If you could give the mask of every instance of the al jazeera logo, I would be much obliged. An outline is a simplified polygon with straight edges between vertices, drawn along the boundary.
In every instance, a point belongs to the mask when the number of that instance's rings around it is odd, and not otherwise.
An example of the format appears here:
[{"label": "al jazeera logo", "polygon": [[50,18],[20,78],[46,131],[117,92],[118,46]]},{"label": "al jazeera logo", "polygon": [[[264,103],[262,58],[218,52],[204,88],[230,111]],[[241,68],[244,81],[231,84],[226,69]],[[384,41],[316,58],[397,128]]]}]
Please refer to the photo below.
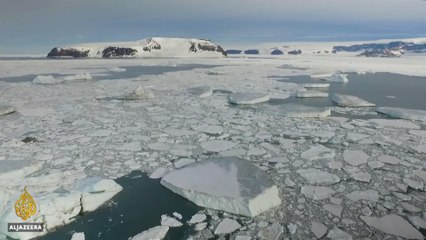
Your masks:
[{"label": "al jazeera logo", "polygon": [[33,216],[37,213],[37,205],[35,201],[28,191],[25,186],[24,192],[15,203],[14,208],[16,215],[24,221],[20,223],[8,223],[8,232],[43,232],[43,223],[32,223],[28,222],[31,218]]}]

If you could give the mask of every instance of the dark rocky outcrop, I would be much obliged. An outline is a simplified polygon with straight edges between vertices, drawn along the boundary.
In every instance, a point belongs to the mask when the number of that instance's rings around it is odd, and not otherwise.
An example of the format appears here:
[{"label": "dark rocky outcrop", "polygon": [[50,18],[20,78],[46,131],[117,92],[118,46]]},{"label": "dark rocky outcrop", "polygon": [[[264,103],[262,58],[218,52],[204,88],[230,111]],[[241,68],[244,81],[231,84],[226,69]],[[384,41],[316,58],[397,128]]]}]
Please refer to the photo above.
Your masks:
[{"label": "dark rocky outcrop", "polygon": [[52,58],[87,58],[90,50],[82,51],[76,49],[70,48],[61,48],[55,47],[48,53],[47,57]]},{"label": "dark rocky outcrop", "polygon": [[249,50],[245,50],[244,53],[250,55],[255,55],[259,54],[259,50],[255,49],[247,49]]},{"label": "dark rocky outcrop", "polygon": [[124,57],[129,57],[134,56],[137,52],[137,50],[132,48],[116,47],[108,47],[104,49],[102,53],[102,57],[105,58]]},{"label": "dark rocky outcrop", "polygon": [[283,51],[279,50],[280,49],[276,49],[272,51],[271,54],[272,55],[283,55],[284,54]]},{"label": "dark rocky outcrop", "polygon": [[161,45],[157,42],[151,38],[150,38],[148,39],[147,40],[147,46],[143,48],[144,51],[148,51],[151,52],[153,50],[159,50],[161,49]]},{"label": "dark rocky outcrop", "polygon": [[394,42],[384,43],[377,43],[359,44],[348,46],[335,46],[332,48],[338,52],[347,52],[370,51],[374,51],[395,50],[395,49],[402,50],[408,52],[422,53],[426,52],[426,43],[424,44],[417,44],[410,42],[396,41],[392,41]]},{"label": "dark rocky outcrop", "polygon": [[288,52],[288,54],[293,55],[298,55],[302,54],[302,52],[299,48],[299,50],[293,50]]},{"label": "dark rocky outcrop", "polygon": [[238,50],[231,49],[227,50],[226,49],[226,54],[230,55],[241,54],[242,52],[242,50]]},{"label": "dark rocky outcrop", "polygon": [[374,57],[400,57],[404,52],[398,49],[383,49],[379,50],[367,50],[357,56]]},{"label": "dark rocky outcrop", "polygon": [[191,45],[189,49],[189,52],[193,52],[195,53],[199,51],[208,51],[212,52],[214,51],[222,53],[222,55],[227,56],[227,54],[224,49],[220,46],[206,43],[205,44],[193,42],[191,42]]}]

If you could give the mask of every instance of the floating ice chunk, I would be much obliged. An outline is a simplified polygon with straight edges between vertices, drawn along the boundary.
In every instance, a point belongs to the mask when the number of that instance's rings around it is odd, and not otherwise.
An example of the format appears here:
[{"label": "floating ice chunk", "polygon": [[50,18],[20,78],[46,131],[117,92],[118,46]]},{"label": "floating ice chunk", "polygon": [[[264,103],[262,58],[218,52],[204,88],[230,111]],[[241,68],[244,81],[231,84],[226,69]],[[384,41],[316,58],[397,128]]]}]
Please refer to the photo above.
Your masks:
[{"label": "floating ice chunk", "polygon": [[53,84],[60,83],[64,81],[63,79],[57,79],[51,75],[43,76],[45,75],[38,75],[37,77],[33,79],[33,83],[44,84]]},{"label": "floating ice chunk", "polygon": [[228,99],[230,103],[235,104],[242,105],[255,104],[269,101],[271,99],[270,98],[269,94],[261,93],[233,93],[229,95]]},{"label": "floating ice chunk", "polygon": [[213,92],[213,89],[211,87],[207,86],[196,86],[198,87],[193,87],[188,89],[188,92],[192,95],[194,95],[200,98],[206,98],[212,96]]},{"label": "floating ice chunk", "polygon": [[154,98],[154,93],[150,90],[142,86],[138,86],[130,96],[131,98],[133,95],[134,99],[147,99]]},{"label": "floating ice chunk", "polygon": [[207,227],[207,223],[205,222],[200,222],[202,223],[198,223],[194,226],[194,230],[197,231],[201,231],[205,229]]},{"label": "floating ice chunk", "polygon": [[269,240],[276,240],[280,239],[280,237],[284,232],[284,228],[278,223],[276,222],[271,225],[272,226],[266,227],[266,228],[259,231],[257,235],[260,239]]},{"label": "floating ice chunk", "polygon": [[343,209],[343,207],[339,205],[330,204],[326,204],[323,206],[325,210],[329,212],[338,217],[341,217],[341,213]]},{"label": "floating ice chunk", "polygon": [[128,239],[131,240],[160,240],[164,239],[169,229],[169,227],[165,226],[158,226],[149,229],[130,238]]},{"label": "floating ice chunk", "polygon": [[321,78],[321,80],[332,82],[334,82],[345,83],[349,81],[349,79],[348,79],[346,74],[334,74],[334,75],[327,77]]},{"label": "floating ice chunk", "polygon": [[71,240],[85,240],[85,236],[84,232],[77,232],[73,234]]},{"label": "floating ice chunk", "polygon": [[396,165],[400,163],[401,162],[398,158],[391,156],[387,155],[383,155],[379,157],[378,160],[384,163],[386,163],[392,165]]},{"label": "floating ice chunk", "polygon": [[328,229],[327,228],[325,225],[319,222],[314,222],[316,221],[312,222],[311,230],[315,235],[318,239],[319,239],[324,236],[327,232]]},{"label": "floating ice chunk", "polygon": [[389,116],[395,118],[399,118],[411,120],[421,121],[426,122],[426,112],[425,110],[411,109],[400,108],[390,107],[379,107],[375,110],[378,112]]},{"label": "floating ice chunk", "polygon": [[181,168],[185,166],[196,162],[195,161],[194,159],[184,158],[182,158],[177,161],[175,162],[174,163],[175,168]]},{"label": "floating ice chunk", "polygon": [[369,173],[365,172],[357,172],[359,173],[355,173],[351,174],[351,176],[354,180],[362,182],[366,182],[367,183],[371,181],[371,175]]},{"label": "floating ice chunk", "polygon": [[167,128],[169,129],[165,129],[164,132],[167,133],[172,136],[182,137],[183,136],[188,136],[196,134],[197,132],[185,129],[181,129]]},{"label": "floating ice chunk", "polygon": [[281,115],[292,118],[323,118],[327,117],[331,115],[331,108],[322,108],[307,106],[299,104],[295,104],[292,103],[288,104],[283,104],[275,106],[266,106],[264,107],[265,111],[267,111],[277,115]]},{"label": "floating ice chunk", "polygon": [[226,218],[222,220],[217,227],[214,232],[214,234],[218,235],[221,234],[228,234],[233,232],[241,228],[241,225],[236,221],[232,219]]},{"label": "floating ice chunk", "polygon": [[348,233],[343,231],[339,228],[335,226],[331,229],[327,235],[327,238],[329,238],[333,240],[351,240],[353,239],[351,235]]},{"label": "floating ice chunk", "polygon": [[376,128],[382,128],[387,127],[396,128],[415,129],[420,129],[422,128],[418,125],[412,122],[406,120],[390,119],[370,119],[369,121],[373,123],[378,127]]},{"label": "floating ice chunk", "polygon": [[164,214],[164,215],[161,216],[161,224],[162,226],[175,227],[179,227],[183,225],[183,224],[174,218],[172,217],[170,217]]},{"label": "floating ice chunk", "polygon": [[368,135],[356,133],[350,132],[348,134],[347,132],[346,139],[350,142],[357,142],[370,136]]},{"label": "floating ice chunk", "polygon": [[369,156],[361,150],[345,150],[343,154],[344,161],[353,166],[356,166],[367,163]]},{"label": "floating ice chunk", "polygon": [[401,205],[406,211],[414,213],[417,213],[422,211],[421,209],[417,207],[406,202],[402,202]]},{"label": "floating ice chunk", "polygon": [[423,145],[412,146],[412,149],[419,153],[426,153],[426,144],[421,144]]},{"label": "floating ice chunk", "polygon": [[213,141],[209,141],[203,142],[200,144],[202,148],[208,152],[216,153],[221,152],[232,148],[237,144],[235,143],[230,141],[220,140],[211,140]]},{"label": "floating ice chunk", "polygon": [[322,145],[317,145],[313,146],[309,149],[301,154],[302,159],[311,160],[326,159],[330,159],[334,157],[335,154],[333,150],[326,147]]},{"label": "floating ice chunk", "polygon": [[206,125],[198,127],[195,129],[198,131],[200,131],[210,135],[220,135],[223,131],[223,127],[215,125]]},{"label": "floating ice chunk", "polygon": [[409,134],[417,136],[421,138],[425,138],[426,140],[426,130],[409,130],[409,132],[408,130]]},{"label": "floating ice chunk", "polygon": [[303,186],[301,189],[301,193],[307,197],[316,200],[322,200],[330,197],[336,192],[332,189],[327,187],[317,186]]},{"label": "floating ice chunk", "polygon": [[403,178],[403,182],[411,188],[417,190],[423,190],[424,186],[423,182],[416,181],[408,178]]},{"label": "floating ice chunk", "polygon": [[408,218],[409,222],[418,228],[426,229],[426,221],[421,218],[417,216],[409,216]]},{"label": "floating ice chunk", "polygon": [[128,70],[126,68],[118,67],[111,67],[107,69],[109,72],[124,72]]},{"label": "floating ice chunk", "polygon": [[114,196],[124,188],[117,184],[114,180],[108,179],[103,179],[99,177],[93,177],[91,178],[84,179],[77,182],[74,189],[82,193],[81,199],[81,203],[83,208],[83,212],[88,212],[93,211],[100,207],[103,204]]},{"label": "floating ice chunk", "polygon": [[361,216],[359,217],[369,226],[375,228],[385,233],[398,236],[409,239],[424,239],[423,235],[415,228],[411,225],[403,218],[399,216],[394,214],[390,214],[382,217],[381,218]]},{"label": "floating ice chunk", "polygon": [[180,220],[184,217],[179,213],[175,212],[174,212],[173,211],[173,216]]},{"label": "floating ice chunk", "polygon": [[147,145],[148,148],[152,150],[160,151],[164,151],[169,149],[169,145],[164,143],[151,143]]},{"label": "floating ice chunk", "polygon": [[43,163],[42,162],[38,162],[26,160],[1,160],[0,163],[0,184],[4,181],[8,181],[11,179],[23,179],[25,176],[35,172],[41,169],[43,165]]},{"label": "floating ice chunk", "polygon": [[326,92],[316,91],[299,91],[296,93],[296,97],[301,98],[326,98],[330,95]]},{"label": "floating ice chunk", "polygon": [[367,190],[365,191],[354,191],[349,194],[346,194],[346,197],[351,200],[354,201],[363,200],[374,201],[374,202],[378,200],[379,199],[379,195],[377,191],[375,190]]},{"label": "floating ice chunk", "polygon": [[301,85],[305,88],[327,88],[331,85],[327,83],[308,83],[307,84],[303,84]]},{"label": "floating ice chunk", "polygon": [[15,109],[13,107],[9,106],[0,105],[0,116],[1,116],[13,113],[15,112]]},{"label": "floating ice chunk", "polygon": [[208,217],[204,214],[202,214],[198,213],[198,214],[193,215],[189,221],[188,223],[190,224],[194,224],[202,222],[206,220],[207,218]]},{"label": "floating ice chunk", "polygon": [[293,235],[297,232],[298,226],[297,224],[289,223],[291,224],[287,225],[287,228],[290,234]]},{"label": "floating ice chunk", "polygon": [[64,79],[65,81],[69,81],[82,80],[92,80],[93,78],[90,73],[78,73],[80,74],[65,76]]},{"label": "floating ice chunk", "polygon": [[131,143],[126,143],[116,148],[119,150],[126,151],[141,151],[141,146],[140,142],[129,142]]},{"label": "floating ice chunk", "polygon": [[373,107],[376,105],[360,98],[355,96],[339,94],[333,94],[332,99],[330,99],[338,105],[344,107]]},{"label": "floating ice chunk", "polygon": [[308,182],[312,184],[325,185],[331,185],[340,182],[341,179],[336,175],[317,169],[313,168],[308,168],[310,169],[301,169],[296,172],[308,181]]},{"label": "floating ice chunk", "polygon": [[280,205],[281,201],[278,195],[278,189],[267,174],[249,162],[241,159],[229,157],[231,158],[219,158],[207,160],[195,163],[170,173],[162,178],[161,184],[180,195],[200,206],[251,217],[255,216],[273,207]]},{"label": "floating ice chunk", "polygon": [[414,176],[415,175],[421,179],[426,183],[426,171],[419,170],[415,170],[414,172]]}]

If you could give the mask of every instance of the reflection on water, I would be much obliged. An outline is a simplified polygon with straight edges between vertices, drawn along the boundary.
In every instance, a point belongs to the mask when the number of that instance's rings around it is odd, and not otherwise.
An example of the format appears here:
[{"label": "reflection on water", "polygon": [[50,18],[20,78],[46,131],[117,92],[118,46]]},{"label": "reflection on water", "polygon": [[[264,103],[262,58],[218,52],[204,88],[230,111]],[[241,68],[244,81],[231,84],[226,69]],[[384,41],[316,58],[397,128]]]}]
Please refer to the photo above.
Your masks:
[{"label": "reflection on water", "polygon": [[159,180],[154,180],[139,171],[135,171],[128,175],[120,178],[115,181],[123,187],[123,191],[116,195],[109,203],[95,211],[78,217],[74,222],[60,229],[41,238],[43,240],[47,240],[70,239],[73,232],[84,232],[87,239],[94,239],[111,240],[126,239],[152,227],[160,225],[161,215],[165,214],[172,216],[173,212],[178,212],[184,217],[180,221],[185,225],[177,228],[172,228],[171,227],[165,239],[184,239],[193,230],[185,223],[190,219],[192,215],[198,212],[201,208],[170,191],[161,185]]}]

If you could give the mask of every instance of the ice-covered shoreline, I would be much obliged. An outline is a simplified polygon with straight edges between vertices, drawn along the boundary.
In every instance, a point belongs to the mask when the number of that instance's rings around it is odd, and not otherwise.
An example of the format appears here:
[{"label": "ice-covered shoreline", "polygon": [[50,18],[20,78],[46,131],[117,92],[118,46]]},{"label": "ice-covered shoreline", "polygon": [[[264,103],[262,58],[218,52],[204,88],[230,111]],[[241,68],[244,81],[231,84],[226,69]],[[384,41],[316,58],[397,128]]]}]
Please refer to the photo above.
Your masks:
[{"label": "ice-covered shoreline", "polygon": [[[347,234],[359,239],[375,232],[373,219],[397,213],[417,228],[424,218],[425,200],[425,122],[375,117],[364,119],[360,118],[332,117],[319,119],[291,118],[271,112],[229,105],[228,97],[231,92],[267,92],[273,99],[285,98],[303,89],[302,85],[269,80],[268,75],[289,76],[304,74],[333,74],[337,72],[387,71],[426,77],[423,58],[410,56],[397,59],[370,59],[350,57],[299,56],[287,59],[189,59],[51,60],[0,61],[0,77],[61,73],[71,75],[82,73],[105,73],[110,68],[142,65],[170,65],[190,63],[208,63],[218,67],[207,69],[196,69],[114,81],[70,81],[47,85],[25,82],[18,83],[0,82],[0,103],[13,107],[17,112],[0,117],[0,161],[26,159],[42,164],[45,171],[77,172],[75,175],[60,175],[61,182],[52,182],[51,189],[58,188],[78,177],[95,176],[114,178],[125,175],[134,169],[150,173],[162,168],[166,171],[179,168],[188,163],[206,160],[213,154],[221,156],[237,156],[253,163],[269,175],[277,186],[282,203],[277,209],[268,211],[252,219],[229,216],[246,228],[236,231],[235,235],[256,237],[271,234],[285,235],[297,238],[308,238],[319,232],[313,221],[324,225],[330,238]],[[213,210],[205,210],[213,219],[207,223],[214,230],[221,221],[220,213]],[[202,98],[193,94],[189,89],[206,85],[212,94]],[[130,98],[113,98],[119,96],[130,96],[140,86],[147,91],[138,91],[150,97]],[[2,182],[1,190],[7,189],[9,195],[20,193],[8,182]],[[210,153],[211,145],[200,144],[213,141],[225,142]],[[37,142],[21,142],[25,137],[35,137]],[[335,107],[336,111],[347,111],[346,108]],[[206,228],[196,234],[203,234],[210,230]],[[375,110],[356,109],[362,113]],[[383,232],[377,231],[379,238],[385,236]],[[282,67],[287,63],[296,68]],[[112,98],[96,98],[107,95]],[[398,217],[396,224],[402,223]]]}]

